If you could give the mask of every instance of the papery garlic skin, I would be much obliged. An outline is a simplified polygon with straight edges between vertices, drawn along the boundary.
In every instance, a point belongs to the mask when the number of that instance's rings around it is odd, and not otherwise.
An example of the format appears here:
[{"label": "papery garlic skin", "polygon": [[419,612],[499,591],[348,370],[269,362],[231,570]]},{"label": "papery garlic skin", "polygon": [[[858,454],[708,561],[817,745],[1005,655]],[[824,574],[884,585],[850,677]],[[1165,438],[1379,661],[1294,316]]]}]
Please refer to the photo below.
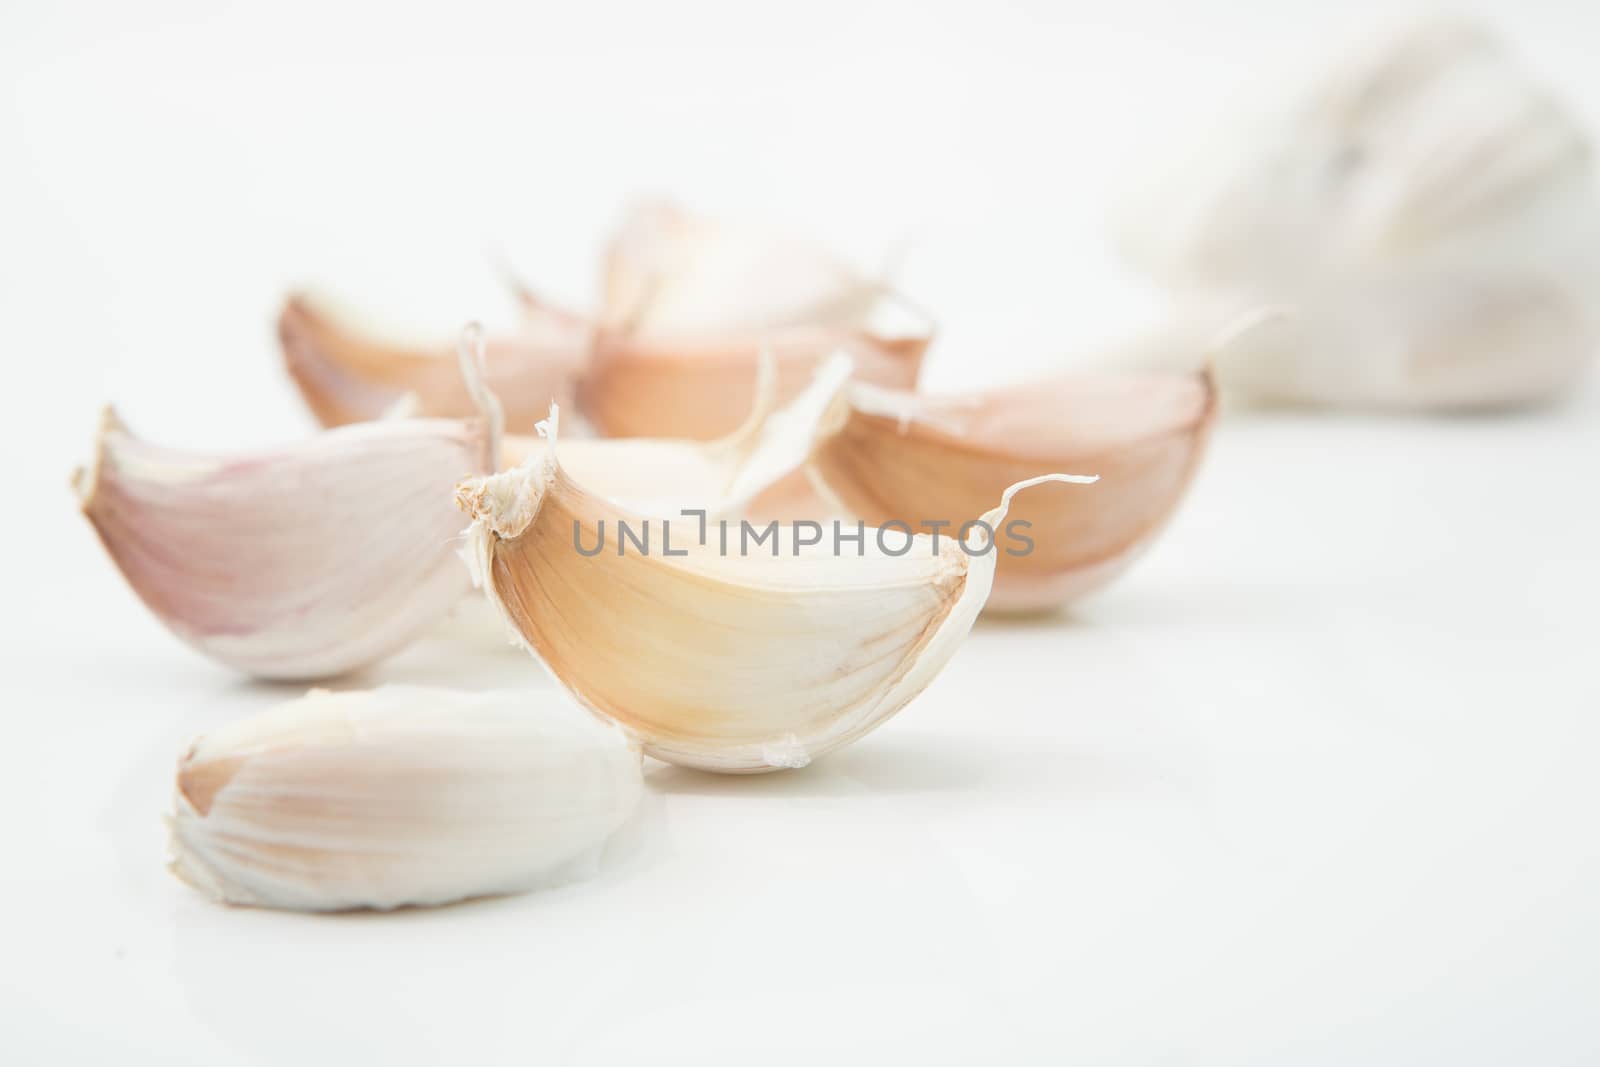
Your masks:
[{"label": "papery garlic skin", "polygon": [[578,403],[585,418],[605,436],[679,437],[708,440],[733,432],[750,408],[755,393],[758,358],[764,353],[777,360],[779,402],[794,398],[825,359],[840,351],[851,357],[858,379],[901,389],[914,385],[933,330],[929,320],[881,282],[802,242],[719,224],[666,204],[646,204],[630,214],[608,250],[603,305],[599,313],[591,358],[579,386]]},{"label": "papery garlic skin", "polygon": [[853,388],[847,405],[816,446],[811,469],[846,508],[875,526],[898,520],[920,530],[923,523],[944,522],[951,533],[1010,485],[1042,469],[1093,471],[1101,479],[1091,493],[1069,486],[1042,486],[1017,499],[1008,521],[1028,524],[1015,539],[1002,536],[987,612],[1022,612],[1057,608],[1101,588],[1122,572],[1154,539],[1178,507],[1201,462],[1218,407],[1208,375],[1183,373],[1115,374],[1077,373],[978,394],[944,397]]},{"label": "papery garlic skin", "polygon": [[[903,556],[886,551],[868,530],[859,555],[834,556],[831,542],[794,549],[792,532],[780,531],[782,554],[721,555],[718,532],[699,545],[690,523],[675,526],[674,555],[654,554],[608,550],[586,555],[574,544],[595,545],[600,523],[641,522],[576,484],[559,465],[554,448],[523,468],[462,484],[458,502],[475,519],[468,533],[468,555],[478,580],[513,632],[583,706],[629,730],[652,756],[676,764],[733,774],[798,767],[866,733],[895,713],[927,685],[963,639],[988,595],[996,552],[972,554],[948,536],[934,552],[930,537],[917,537]],[[1010,495],[984,518],[1001,520]]]},{"label": "papery garlic skin", "polygon": [[159,447],[135,437],[109,409],[103,419],[94,462],[75,478],[82,508],[129,584],[161,622],[200,652],[239,671],[262,678],[303,680],[335,676],[377,661],[408,643],[449,612],[471,584],[458,556],[459,516],[450,505],[449,488],[466,472],[492,470],[492,431],[480,420],[391,420],[342,428],[281,448],[224,456]]},{"label": "papery garlic skin", "polygon": [[173,873],[215,899],[235,904],[305,911],[332,911],[443,904],[471,897],[512,893],[573,880],[593,871],[603,844],[635,811],[642,789],[640,755],[624,734],[553,694],[519,691],[468,693],[404,686],[361,692],[315,692],[267,713],[222,727],[197,740],[180,761],[170,833]]},{"label": "papery garlic skin", "polygon": [[1266,329],[1244,331],[1213,354],[1224,386],[1267,402],[1387,408],[1483,408],[1530,403],[1558,394],[1580,376],[1600,345],[1600,203],[1588,137],[1550,94],[1527,75],[1487,29],[1455,18],[1427,21],[1337,68],[1283,116],[1235,142],[1213,138],[1200,159],[1186,162],[1131,208],[1124,239],[1131,258],[1171,287],[1188,316],[1219,330],[1262,307],[1282,309]]},{"label": "papery garlic skin", "polygon": [[[459,375],[450,341],[390,335],[324,293],[300,292],[290,295],[279,316],[278,331],[286,367],[310,409],[325,427],[378,419],[404,396],[414,397],[417,415],[461,418],[477,410]],[[485,356],[487,384],[503,401],[507,428],[529,433],[551,404],[570,400],[590,345],[590,327],[583,319],[546,306],[524,302],[521,328],[488,339]]]}]

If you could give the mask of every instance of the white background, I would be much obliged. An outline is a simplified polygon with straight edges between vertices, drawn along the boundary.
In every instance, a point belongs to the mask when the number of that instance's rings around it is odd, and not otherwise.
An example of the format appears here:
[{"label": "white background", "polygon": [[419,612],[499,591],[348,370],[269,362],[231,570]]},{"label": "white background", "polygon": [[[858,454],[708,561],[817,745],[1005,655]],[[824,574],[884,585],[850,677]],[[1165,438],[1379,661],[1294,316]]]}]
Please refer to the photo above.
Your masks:
[{"label": "white background", "polygon": [[[1600,1061],[1600,780],[1596,779],[1599,389],[1550,412],[1466,420],[1228,414],[1193,496],[1158,548],[1122,583],[1056,621],[981,625],[934,687],[876,735],[801,773],[728,780],[654,766],[648,802],[596,881],[539,895],[401,915],[317,918],[216,908],[165,874],[161,824],[174,757],[191,735],[292,694],[230,677],[169,637],[128,592],[74,507],[66,476],[86,454],[97,405],[114,398],[137,429],[177,445],[235,445],[291,438],[311,428],[279,367],[269,323],[286,285],[319,278],[448,332],[463,318],[499,314],[482,251],[498,243],[545,292],[586,301],[599,240],[634,193],[670,193],[715,214],[780,222],[869,259],[909,241],[903,284],[943,322],[927,381],[948,387],[1026,374],[1144,326],[1159,305],[1118,267],[1105,238],[1117,188],[1172,139],[1205,135],[1217,114],[1258,104],[1327,42],[1370,28],[1388,3],[941,3],[389,5],[9,2],[0,12],[0,336],[4,341],[4,730],[0,753],[0,1059],[8,1063],[835,1062],[1182,1064],[1574,1064]],[[1479,5],[1587,118],[1600,114],[1593,5],[1525,1]],[[458,627],[358,680],[545,684],[531,661],[473,645]]]}]

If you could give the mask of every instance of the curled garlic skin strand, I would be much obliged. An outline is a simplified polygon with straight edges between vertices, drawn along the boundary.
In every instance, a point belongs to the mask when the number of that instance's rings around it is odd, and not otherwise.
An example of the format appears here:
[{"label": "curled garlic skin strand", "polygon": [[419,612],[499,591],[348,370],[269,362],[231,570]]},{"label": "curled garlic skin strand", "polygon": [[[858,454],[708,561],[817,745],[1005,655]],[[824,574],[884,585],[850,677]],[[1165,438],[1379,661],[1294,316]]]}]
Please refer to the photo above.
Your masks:
[{"label": "curled garlic skin strand", "polygon": [[[476,579],[515,636],[581,704],[627,729],[652,756],[682,765],[735,774],[794,767],[850,742],[877,726],[921,692],[954,653],[989,594],[997,552],[973,553],[950,538],[911,537],[898,556],[869,534],[856,555],[835,556],[825,543],[801,544],[793,529],[773,525],[784,553],[723,552],[718,542],[688,540],[672,553],[582,552],[606,527],[643,522],[586,490],[565,473],[554,447],[515,470],[461,484],[457,502],[472,519],[466,551]],[[984,514],[998,522],[1012,505],[1010,494],[1000,493],[1002,503]],[[1049,476],[1039,481],[1079,481],[1072,476]],[[556,437],[557,414],[553,411],[548,432]]]},{"label": "curled garlic skin strand", "polygon": [[625,735],[547,691],[460,692],[407,686],[387,686],[367,692],[315,692],[261,715],[227,724],[193,743],[179,761],[170,830],[171,869],[178,877],[212,898],[234,904],[304,911],[336,911],[438,905],[472,897],[513,893],[573,881],[596,871],[601,846],[633,813],[642,791],[640,755]]}]

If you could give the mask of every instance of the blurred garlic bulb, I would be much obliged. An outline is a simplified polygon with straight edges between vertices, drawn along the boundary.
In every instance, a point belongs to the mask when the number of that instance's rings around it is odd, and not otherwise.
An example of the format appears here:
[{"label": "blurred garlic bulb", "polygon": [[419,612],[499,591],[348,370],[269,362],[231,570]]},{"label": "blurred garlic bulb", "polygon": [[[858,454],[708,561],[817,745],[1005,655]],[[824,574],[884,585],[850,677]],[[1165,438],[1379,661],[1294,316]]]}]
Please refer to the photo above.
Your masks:
[{"label": "blurred garlic bulb", "polygon": [[473,419],[394,419],[335,429],[288,446],[231,456],[163,448],[136,438],[108,408],[103,418],[93,463],[73,478],[83,511],[133,590],[168,628],[205,655],[244,673],[271,679],[321,679],[363,667],[401,648],[448,613],[471,584],[458,556],[459,517],[451,506],[449,488],[465,474],[496,470],[500,432],[498,406],[478,378],[469,340],[463,342],[460,365],[483,415]]},{"label": "blurred garlic bulb", "polygon": [[1216,369],[1224,386],[1266,401],[1394,408],[1466,408],[1518,404],[1548,397],[1571,383],[1590,359],[1600,335],[1600,211],[1587,137],[1551,96],[1519,69],[1487,29],[1449,18],[1427,22],[1340,69],[1272,126],[1180,169],[1130,210],[1126,244],[1131,258],[1175,290],[1188,314],[1216,328],[1262,306],[1282,309],[1263,329],[1246,331],[1216,353]]},{"label": "blurred garlic bulb", "polygon": [[794,397],[823,359],[839,351],[853,359],[859,380],[906,389],[913,385],[932,333],[930,322],[880,281],[857,272],[804,243],[712,223],[670,206],[654,204],[635,209],[610,247],[606,264],[603,306],[599,314],[592,355],[578,389],[580,411],[604,435],[711,439],[731,432],[749,411],[755,391],[758,352],[768,351],[778,360],[780,402]]},{"label": "blurred garlic bulb", "polygon": [[[292,293],[279,316],[278,330],[286,367],[310,409],[325,427],[380,418],[405,396],[415,397],[417,415],[459,417],[474,414],[475,407],[457,372],[449,343],[390,335],[322,294]],[[513,431],[530,432],[552,403],[569,401],[589,346],[590,328],[582,319],[545,306],[525,302],[523,326],[517,333],[488,339],[485,359],[488,384],[505,405],[506,424]]]},{"label": "blurred garlic bulb", "polygon": [[[846,549],[820,525],[764,528],[683,522],[649,525],[589,492],[570,477],[558,461],[552,412],[552,448],[522,468],[462,484],[457,501],[471,517],[467,553],[480,586],[520,640],[585,707],[622,725],[650,754],[668,762],[721,772],[748,773],[799,766],[868,732],[923,690],[954,652],[989,594],[997,553],[992,539],[976,531],[964,546],[948,535],[937,547],[930,537],[862,529]],[[1004,519],[1012,494],[1032,482],[1008,488],[982,518],[993,530]]]},{"label": "blurred garlic bulb", "polygon": [[635,810],[642,788],[640,755],[622,732],[558,698],[533,692],[465,693],[401,686],[362,692],[314,692],[261,715],[219,728],[194,743],[179,762],[170,835],[173,873],[217,901],[310,912],[442,904],[470,897],[512,893],[573,880],[593,870],[602,846]]},{"label": "blurred garlic bulb", "polygon": [[1018,500],[1012,510],[1018,533],[1032,543],[999,554],[987,611],[1025,611],[1057,607],[1099,588],[1120,573],[1152,541],[1178,506],[1200,463],[1216,413],[1214,390],[1205,373],[1094,374],[1078,373],[964,397],[939,397],[854,386],[829,420],[812,458],[812,470],[847,510],[878,526],[896,520],[921,530],[940,522],[951,532],[1011,484],[1039,470],[1092,470],[1101,480],[1088,494],[1068,486],[1042,486]]}]

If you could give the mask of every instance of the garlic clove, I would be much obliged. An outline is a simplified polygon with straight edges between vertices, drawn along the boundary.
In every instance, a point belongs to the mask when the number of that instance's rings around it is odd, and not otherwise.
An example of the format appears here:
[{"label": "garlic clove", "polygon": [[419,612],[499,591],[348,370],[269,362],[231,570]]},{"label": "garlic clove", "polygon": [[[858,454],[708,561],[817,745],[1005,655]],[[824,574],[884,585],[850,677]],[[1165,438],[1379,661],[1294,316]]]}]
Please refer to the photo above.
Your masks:
[{"label": "garlic clove", "polygon": [[933,332],[930,321],[886,285],[801,242],[715,223],[667,205],[651,204],[634,211],[608,250],[603,302],[590,363],[579,386],[578,406],[588,420],[606,436],[684,437],[707,440],[732,432],[752,405],[758,353],[770,352],[779,363],[779,400],[794,397],[823,359],[840,350],[852,357],[860,380],[896,387],[912,387]]},{"label": "garlic clove", "polygon": [[1008,528],[1019,536],[997,555],[994,587],[985,610],[995,612],[1040,610],[1059,606],[1099,588],[1116,576],[1151,542],[1179,504],[1201,460],[1216,413],[1215,393],[1206,374],[1075,374],[964,397],[938,397],[853,387],[848,407],[817,443],[811,469],[849,511],[876,526],[899,520],[919,530],[940,521],[953,530],[1013,482],[1041,469],[1093,470],[1101,479],[1091,494],[1065,486],[1045,486],[1016,501]]},{"label": "garlic clove", "polygon": [[[854,364],[844,355],[836,354],[818,368],[810,383],[784,407],[774,410],[777,397],[776,362],[763,360],[757,401],[743,426],[727,436],[712,442],[678,439],[628,438],[590,438],[562,442],[561,464],[575,480],[622,509],[649,516],[678,516],[683,509],[702,509],[711,517],[748,514],[753,500],[768,500],[768,494],[805,479],[804,470],[813,441],[846,389]],[[511,434],[505,441],[505,467],[516,467],[542,456],[551,446],[544,438]]]},{"label": "garlic clove", "polygon": [[1428,21],[1333,69],[1285,114],[1235,142],[1218,139],[1133,206],[1125,242],[1133,259],[1171,286],[1189,314],[1216,327],[1263,305],[1284,308],[1288,315],[1219,352],[1215,367],[1224,386],[1263,401],[1382,408],[1491,407],[1525,403],[1558,394],[1580,376],[1600,344],[1600,208],[1587,136],[1555,98],[1516,63],[1495,35],[1477,24],[1452,18]]},{"label": "garlic clove", "polygon": [[594,869],[601,847],[635,810],[642,790],[640,756],[623,733],[559,699],[528,692],[467,693],[402,686],[387,686],[366,692],[314,692],[264,714],[222,727],[196,741],[179,762],[170,835],[173,873],[212,898],[234,904],[306,911],[436,905],[472,897],[512,893],[571,880]]},{"label": "garlic clove", "polygon": [[[389,337],[325,296],[297,292],[288,299],[279,317],[278,330],[286,366],[310,409],[325,427],[377,419],[406,393],[416,396],[417,414],[456,418],[474,413],[473,401],[459,378],[449,343]],[[551,403],[569,400],[590,343],[590,327],[576,316],[523,300],[524,327],[514,335],[489,339],[486,349],[487,382],[505,404],[508,427],[529,433]]]},{"label": "garlic clove", "polygon": [[[706,526],[704,542],[694,521],[654,525],[654,529],[582,487],[561,467],[555,446],[520,469],[463,483],[457,501],[472,518],[467,553],[477,580],[516,636],[586,708],[627,728],[649,754],[668,762],[720,772],[749,773],[799,766],[872,730],[920,692],[953,654],[988,595],[995,564],[993,544],[974,554],[948,536],[940,542],[890,531],[885,543],[865,529],[861,545],[832,543],[818,527],[818,543],[804,546],[799,527],[770,527],[773,555],[764,544],[749,554],[744,525]],[[984,518],[996,526],[1023,483],[1006,491]],[[623,539],[619,522],[655,541],[646,551]],[[734,538],[723,555],[724,529]]]},{"label": "garlic clove", "polygon": [[[136,438],[108,408],[103,418],[93,463],[73,478],[82,508],[116,565],[147,607],[175,634],[212,659],[255,677],[298,680],[331,677],[368,665],[401,648],[449,612],[471,584],[458,556],[459,521],[447,489],[467,473],[495,470],[500,432],[495,400],[473,384],[486,416],[472,420],[393,419],[328,430],[308,440],[270,450],[228,456],[164,448]],[[475,373],[464,341],[461,366],[470,375]]]}]

